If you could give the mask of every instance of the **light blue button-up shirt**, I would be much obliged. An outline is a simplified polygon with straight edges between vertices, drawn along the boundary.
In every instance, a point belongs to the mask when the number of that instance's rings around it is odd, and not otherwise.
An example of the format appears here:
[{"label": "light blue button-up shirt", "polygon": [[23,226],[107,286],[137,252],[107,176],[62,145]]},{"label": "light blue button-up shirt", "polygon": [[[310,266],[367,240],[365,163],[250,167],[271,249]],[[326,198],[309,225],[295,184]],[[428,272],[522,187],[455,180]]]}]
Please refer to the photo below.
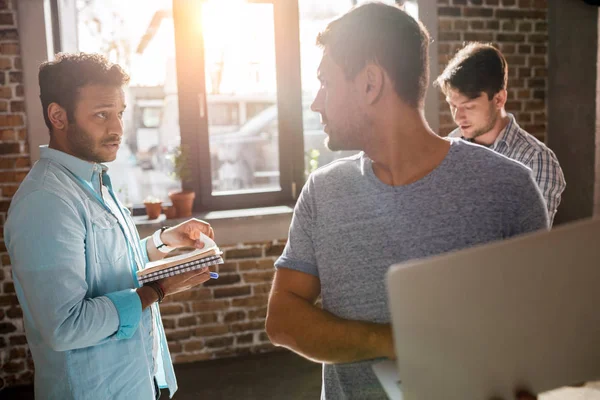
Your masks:
[{"label": "light blue button-up shirt", "polygon": [[[5,240],[11,259],[15,289],[23,311],[26,335],[35,365],[35,394],[37,399],[154,399],[154,379],[173,396],[177,386],[158,307],[156,303],[142,312],[140,299],[135,290],[139,285],[135,276],[135,268],[142,268],[147,261],[146,240],[140,240],[128,210],[113,196],[105,166],[88,162],[41,145],[41,157],[21,184],[12,201],[5,226]],[[117,218],[105,202],[100,187],[100,175],[122,214],[122,218]]]}]

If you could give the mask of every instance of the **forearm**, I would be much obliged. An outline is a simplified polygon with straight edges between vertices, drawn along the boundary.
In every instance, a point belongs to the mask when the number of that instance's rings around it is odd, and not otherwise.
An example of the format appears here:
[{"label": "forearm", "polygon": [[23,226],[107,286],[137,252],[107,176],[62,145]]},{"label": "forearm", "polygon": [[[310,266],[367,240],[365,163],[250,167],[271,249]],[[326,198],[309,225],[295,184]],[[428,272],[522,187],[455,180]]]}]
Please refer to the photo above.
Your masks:
[{"label": "forearm", "polygon": [[341,319],[326,311],[321,309],[299,297],[287,293],[285,294],[274,294],[270,302],[267,319],[267,332],[271,340],[275,345],[285,347],[305,357],[315,361],[325,363],[347,363],[383,357],[394,358],[391,325]]},{"label": "forearm", "polygon": [[165,258],[166,254],[159,251],[154,244],[154,243],[151,236],[145,239],[146,247],[145,246],[146,251],[149,261],[156,261]]}]

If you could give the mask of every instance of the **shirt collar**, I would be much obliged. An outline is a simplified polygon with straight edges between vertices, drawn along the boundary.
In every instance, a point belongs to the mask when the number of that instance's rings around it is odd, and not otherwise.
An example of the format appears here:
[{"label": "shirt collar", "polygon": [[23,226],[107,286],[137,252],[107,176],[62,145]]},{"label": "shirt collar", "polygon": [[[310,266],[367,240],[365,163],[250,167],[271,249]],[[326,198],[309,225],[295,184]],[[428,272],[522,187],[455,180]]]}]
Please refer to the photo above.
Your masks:
[{"label": "shirt collar", "polygon": [[108,167],[102,164],[89,162],[55,149],[50,148],[46,145],[42,145],[40,148],[40,158],[43,158],[51,160],[63,166],[73,173],[74,175],[87,182],[92,182],[92,178],[94,174],[105,173],[108,171]]},{"label": "shirt collar", "polygon": [[501,131],[496,140],[490,148],[495,149],[503,142],[509,149],[511,147],[515,140],[520,129],[520,128],[515,119],[513,114],[508,113],[509,121],[506,127]]}]

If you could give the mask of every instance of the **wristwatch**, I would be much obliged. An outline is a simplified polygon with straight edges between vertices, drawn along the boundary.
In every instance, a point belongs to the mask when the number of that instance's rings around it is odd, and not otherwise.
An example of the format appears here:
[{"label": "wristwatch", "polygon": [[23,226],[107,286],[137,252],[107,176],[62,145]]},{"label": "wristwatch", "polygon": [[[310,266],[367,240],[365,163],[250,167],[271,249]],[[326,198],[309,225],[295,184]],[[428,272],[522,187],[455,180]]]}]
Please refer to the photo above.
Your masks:
[{"label": "wristwatch", "polygon": [[163,231],[169,228],[168,226],[165,226],[154,232],[153,236],[152,234],[152,239],[155,246],[160,252],[165,253],[165,254],[170,252],[175,249],[175,247],[171,247],[162,242],[161,238],[160,237]]}]

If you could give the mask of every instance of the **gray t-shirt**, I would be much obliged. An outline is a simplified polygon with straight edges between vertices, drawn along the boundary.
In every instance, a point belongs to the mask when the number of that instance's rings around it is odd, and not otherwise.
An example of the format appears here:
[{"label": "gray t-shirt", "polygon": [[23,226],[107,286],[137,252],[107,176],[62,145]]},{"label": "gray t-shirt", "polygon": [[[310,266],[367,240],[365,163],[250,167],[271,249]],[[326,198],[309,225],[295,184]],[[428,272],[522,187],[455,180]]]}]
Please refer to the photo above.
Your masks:
[{"label": "gray t-shirt", "polygon": [[[274,265],[278,268],[291,268],[320,278],[323,308],[341,318],[389,324],[390,319],[384,278],[389,267],[396,263],[444,253],[549,227],[548,216],[544,201],[529,168],[480,146],[460,140],[452,140],[449,153],[438,167],[419,181],[404,186],[389,186],[380,181],[374,174],[371,161],[364,153],[336,161],[319,169],[310,176],[297,202],[289,233],[289,240],[282,255]],[[322,399],[387,399],[370,366],[373,360],[348,364],[324,365]]]}]

